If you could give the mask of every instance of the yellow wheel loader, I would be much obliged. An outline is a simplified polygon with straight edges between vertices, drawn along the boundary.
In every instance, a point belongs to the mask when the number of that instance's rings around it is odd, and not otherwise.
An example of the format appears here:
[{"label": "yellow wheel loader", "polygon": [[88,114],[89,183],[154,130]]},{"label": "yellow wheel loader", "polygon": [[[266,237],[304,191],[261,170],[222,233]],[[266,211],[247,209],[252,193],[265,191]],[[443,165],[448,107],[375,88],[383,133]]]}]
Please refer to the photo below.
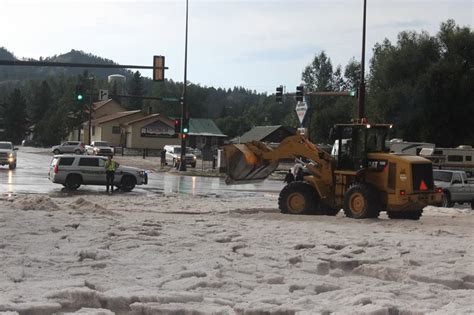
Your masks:
[{"label": "yellow wheel loader", "polygon": [[431,161],[420,157],[397,154],[390,154],[385,146],[385,141],[392,126],[385,124],[370,124],[357,122],[353,124],[340,124],[335,126],[335,144],[332,155],[322,150],[303,135],[295,135],[285,138],[275,150],[258,141],[241,144],[224,146],[227,172],[226,183],[231,184],[246,183],[265,179],[275,170],[282,159],[299,159],[304,167],[304,180],[291,182],[281,190],[278,203],[282,213],[301,214],[336,215],[342,207],[346,216],[357,219],[378,217],[380,211],[386,211],[391,219],[410,219],[417,220],[421,217],[423,208],[428,205],[435,205],[441,202],[442,192],[434,187]]}]

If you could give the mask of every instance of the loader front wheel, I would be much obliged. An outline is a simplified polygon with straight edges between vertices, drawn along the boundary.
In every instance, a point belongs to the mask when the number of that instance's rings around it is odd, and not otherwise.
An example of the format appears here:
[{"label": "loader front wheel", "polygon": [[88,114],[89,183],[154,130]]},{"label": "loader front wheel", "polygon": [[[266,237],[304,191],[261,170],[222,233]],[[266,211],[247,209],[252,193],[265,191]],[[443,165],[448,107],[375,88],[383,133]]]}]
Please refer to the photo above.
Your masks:
[{"label": "loader front wheel", "polygon": [[358,219],[371,218],[375,218],[379,215],[381,208],[379,201],[378,203],[379,198],[378,193],[376,189],[368,185],[360,183],[361,184],[355,184],[348,189],[345,195],[344,200],[344,212],[347,217]]},{"label": "loader front wheel", "polygon": [[281,213],[288,214],[310,214],[314,212],[317,208],[318,204],[318,199],[317,193],[313,187],[307,183],[300,181],[296,181],[290,183],[284,187],[280,193],[278,202]]}]

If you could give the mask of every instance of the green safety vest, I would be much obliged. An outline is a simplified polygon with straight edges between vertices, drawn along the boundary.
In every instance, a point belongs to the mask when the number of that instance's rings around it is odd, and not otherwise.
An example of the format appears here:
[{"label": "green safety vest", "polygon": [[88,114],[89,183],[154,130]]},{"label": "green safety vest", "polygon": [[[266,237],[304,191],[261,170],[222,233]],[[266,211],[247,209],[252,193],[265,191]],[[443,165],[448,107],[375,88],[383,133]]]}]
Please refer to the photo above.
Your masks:
[{"label": "green safety vest", "polygon": [[115,171],[117,167],[116,164],[117,163],[113,160],[112,159],[109,163],[108,159],[105,164],[106,171]]}]

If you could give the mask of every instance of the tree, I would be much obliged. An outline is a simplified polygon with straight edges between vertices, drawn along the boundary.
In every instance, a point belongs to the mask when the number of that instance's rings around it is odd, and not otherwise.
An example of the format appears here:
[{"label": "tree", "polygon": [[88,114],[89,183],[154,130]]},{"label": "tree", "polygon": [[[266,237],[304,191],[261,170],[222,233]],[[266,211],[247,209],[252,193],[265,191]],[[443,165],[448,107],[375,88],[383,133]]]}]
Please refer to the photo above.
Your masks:
[{"label": "tree", "polygon": [[[138,96],[144,96],[146,92],[144,88],[144,84],[143,79],[139,71],[136,71],[133,76],[131,80],[129,82],[127,90],[129,95]],[[143,99],[139,98],[131,98],[129,101],[128,109],[133,110],[135,110],[142,109],[143,105]]]},{"label": "tree", "polygon": [[28,122],[26,110],[26,101],[19,89],[14,89],[9,98],[3,109],[4,125],[5,130],[4,134],[4,138],[14,143],[20,143],[24,138],[28,131]]},{"label": "tree", "polygon": [[[345,123],[349,121],[353,112],[354,99],[343,99],[340,97],[316,96],[311,96],[308,112],[305,119],[306,125],[309,129],[309,136],[312,141],[321,143],[329,141],[329,133],[334,124],[339,123]],[[348,84],[342,75],[342,71],[340,66],[336,67],[336,71],[333,71],[331,60],[323,51],[318,56],[317,54],[311,64],[306,67],[302,74],[302,80],[305,82],[306,90],[318,92],[335,91],[345,90]],[[353,64],[350,68],[346,68],[345,74],[353,76],[357,67]]]},{"label": "tree", "polygon": [[472,125],[472,118],[474,114],[474,92],[472,88],[474,81],[470,65],[474,64],[474,34],[470,28],[456,26],[453,20],[441,24],[441,29],[437,36],[430,36],[427,32],[400,32],[396,46],[386,39],[380,44],[376,44],[370,68],[368,104],[369,118],[376,121],[394,123],[397,136],[409,141],[423,141],[432,142],[439,146],[456,146],[460,144],[472,144],[474,140],[474,129],[465,127]]},{"label": "tree", "polygon": [[53,100],[52,97],[52,92],[48,82],[44,80],[38,88],[34,91],[30,106],[30,118],[32,123],[34,124],[40,121],[48,110]]}]

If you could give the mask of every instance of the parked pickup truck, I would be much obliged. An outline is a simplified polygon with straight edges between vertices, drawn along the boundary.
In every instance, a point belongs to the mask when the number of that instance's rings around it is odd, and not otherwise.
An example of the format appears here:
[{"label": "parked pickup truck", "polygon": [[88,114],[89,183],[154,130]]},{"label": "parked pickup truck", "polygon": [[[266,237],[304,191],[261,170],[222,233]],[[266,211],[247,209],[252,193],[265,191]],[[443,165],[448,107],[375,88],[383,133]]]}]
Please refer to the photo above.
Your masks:
[{"label": "parked pickup truck", "polygon": [[456,203],[471,203],[471,208],[474,209],[474,181],[469,179],[464,171],[444,170],[433,170],[433,176],[434,182],[436,187],[442,188],[444,193],[443,197],[442,206],[445,207],[452,207]]},{"label": "parked pickup truck", "polygon": [[19,149],[15,148],[11,142],[0,142],[0,165],[8,165],[10,170],[12,170],[16,168],[17,158],[16,150],[18,150]]},{"label": "parked pickup truck", "polygon": [[[106,185],[105,163],[108,158],[99,156],[69,155],[55,155],[51,162],[48,177],[52,182],[62,184],[67,190],[76,190],[82,185]],[[123,191],[131,191],[137,185],[143,185],[148,183],[148,176],[146,171],[141,169],[119,165],[115,173],[114,184]]]},{"label": "parked pickup truck", "polygon": [[86,154],[91,155],[100,155],[104,156],[113,155],[114,153],[114,149],[110,146],[108,142],[104,141],[93,141],[92,143],[91,141],[91,145],[87,145],[85,146]]}]

